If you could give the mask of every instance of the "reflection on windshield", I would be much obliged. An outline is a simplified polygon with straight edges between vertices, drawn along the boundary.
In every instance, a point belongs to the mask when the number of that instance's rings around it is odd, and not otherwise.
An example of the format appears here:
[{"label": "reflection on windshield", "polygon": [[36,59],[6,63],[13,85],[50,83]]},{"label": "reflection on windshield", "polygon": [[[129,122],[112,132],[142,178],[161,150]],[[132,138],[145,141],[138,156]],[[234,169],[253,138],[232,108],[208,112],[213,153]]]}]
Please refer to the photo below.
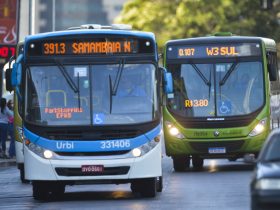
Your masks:
[{"label": "reflection on windshield", "polygon": [[194,64],[170,65],[168,68],[172,71],[174,82],[174,97],[168,99],[168,105],[171,110],[180,115],[186,117],[220,117],[242,115],[250,114],[260,108],[264,102],[264,98],[263,77],[262,66],[260,62],[240,62],[238,63]]},{"label": "reflection on windshield", "polygon": [[[78,65],[67,65],[63,66],[63,71],[57,66],[44,66],[30,67],[27,72],[27,83],[26,96],[27,100],[26,109],[26,120],[33,123],[44,125],[88,125],[92,124],[97,125],[125,124],[146,122],[153,120],[158,110],[158,106],[156,93],[155,70],[155,66],[151,64],[124,64],[118,87],[114,96],[110,92],[110,85],[108,78],[115,82],[119,67],[119,64],[111,64],[109,65],[94,65],[90,66]],[[78,87],[79,91],[73,91],[72,86]],[[69,80],[74,84],[69,86]],[[65,77],[66,72],[69,78]],[[112,99],[110,102],[110,94]]]}]

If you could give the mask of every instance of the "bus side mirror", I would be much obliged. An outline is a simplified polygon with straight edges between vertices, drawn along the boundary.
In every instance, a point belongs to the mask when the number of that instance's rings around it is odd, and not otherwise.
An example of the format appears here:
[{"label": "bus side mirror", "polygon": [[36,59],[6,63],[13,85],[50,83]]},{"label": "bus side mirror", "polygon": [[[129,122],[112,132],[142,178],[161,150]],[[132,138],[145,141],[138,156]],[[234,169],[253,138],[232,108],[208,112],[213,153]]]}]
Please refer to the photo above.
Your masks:
[{"label": "bus side mirror", "polygon": [[14,90],[13,89],[11,78],[12,72],[12,68],[8,68],[8,70],[7,68],[5,74],[6,86],[6,90],[10,92]]},{"label": "bus side mirror", "polygon": [[173,93],[173,85],[172,74],[170,72],[166,72],[164,78],[165,76],[165,92],[166,94]]},{"label": "bus side mirror", "polygon": [[12,70],[11,65],[15,60],[14,56],[12,56],[9,60],[8,64],[9,64],[7,69],[5,71],[5,78],[6,90],[10,92],[14,91],[13,90],[13,88],[11,80]]},{"label": "bus side mirror", "polygon": [[13,65],[11,77],[11,83],[13,87],[18,87],[21,83],[22,71],[22,67],[21,63],[23,56],[24,55],[20,54],[17,59],[15,63]]},{"label": "bus side mirror", "polygon": [[267,52],[267,56],[268,66],[267,64],[269,75],[270,81],[277,81],[278,79],[278,74],[277,61],[277,57],[276,53],[270,53],[272,52],[268,53]]},{"label": "bus side mirror", "polygon": [[21,53],[17,58],[15,64],[14,62],[11,74],[11,84],[14,88],[15,86],[16,91],[15,91],[17,95],[19,100],[21,100],[22,97],[21,96],[20,92],[19,87],[21,83],[22,75],[22,66],[21,62],[23,58],[23,56]]},{"label": "bus side mirror", "polygon": [[163,73],[164,85],[164,91],[166,94],[173,93],[173,82],[172,75],[169,71],[168,73],[167,70],[165,68],[161,67],[159,68],[161,69]]}]

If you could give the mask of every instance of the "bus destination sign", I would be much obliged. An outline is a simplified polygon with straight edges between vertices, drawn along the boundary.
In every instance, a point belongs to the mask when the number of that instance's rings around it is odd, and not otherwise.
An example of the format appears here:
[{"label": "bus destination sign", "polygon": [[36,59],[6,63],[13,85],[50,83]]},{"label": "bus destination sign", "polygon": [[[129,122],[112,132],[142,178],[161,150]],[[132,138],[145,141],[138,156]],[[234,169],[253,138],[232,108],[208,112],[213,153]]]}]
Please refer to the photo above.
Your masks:
[{"label": "bus destination sign", "polygon": [[69,40],[63,41],[53,41],[45,40],[38,42],[30,42],[28,49],[28,56],[54,56],[77,55],[87,55],[110,54],[131,54],[138,53],[138,44],[137,40],[130,40],[124,39],[122,40],[91,40],[77,41],[73,40],[73,41]]},{"label": "bus destination sign", "polygon": [[260,56],[261,54],[260,44],[254,43],[244,43],[240,44],[236,43],[238,44],[231,44],[203,45],[199,45],[169,46],[167,49],[167,56],[169,59],[192,58],[211,58],[215,57],[219,58],[228,57],[232,57],[253,56]]}]

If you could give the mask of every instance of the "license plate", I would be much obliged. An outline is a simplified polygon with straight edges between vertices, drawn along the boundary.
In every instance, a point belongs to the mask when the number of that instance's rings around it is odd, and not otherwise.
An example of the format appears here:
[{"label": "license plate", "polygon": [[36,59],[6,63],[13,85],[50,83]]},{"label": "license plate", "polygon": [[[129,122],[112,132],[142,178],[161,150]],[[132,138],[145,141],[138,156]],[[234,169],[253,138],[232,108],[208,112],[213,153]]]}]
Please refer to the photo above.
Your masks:
[{"label": "license plate", "polygon": [[225,154],[226,152],[226,148],[224,147],[217,147],[213,148],[208,148],[208,153],[211,154]]},{"label": "license plate", "polygon": [[104,171],[104,166],[102,165],[82,165],[81,170],[83,173],[87,173],[98,172],[100,173]]}]

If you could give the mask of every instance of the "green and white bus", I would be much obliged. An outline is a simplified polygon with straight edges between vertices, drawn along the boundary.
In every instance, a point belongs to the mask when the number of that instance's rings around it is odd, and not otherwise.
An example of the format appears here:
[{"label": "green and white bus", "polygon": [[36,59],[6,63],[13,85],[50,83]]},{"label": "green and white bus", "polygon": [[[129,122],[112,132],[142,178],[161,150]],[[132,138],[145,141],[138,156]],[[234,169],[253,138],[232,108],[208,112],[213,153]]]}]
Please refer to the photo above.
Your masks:
[{"label": "green and white bus", "polygon": [[231,160],[235,160],[247,154],[257,155],[270,131],[271,115],[271,107],[271,94],[276,102],[279,98],[279,78],[277,66],[277,57],[275,40],[257,37],[236,36],[229,33],[217,33],[212,36],[167,41],[165,48],[164,64],[167,70],[173,75],[174,92],[166,96],[166,104],[163,109],[166,154],[172,157],[175,171],[182,171],[189,167],[191,159],[194,168],[202,168],[204,159],[213,158],[225,158]]}]

